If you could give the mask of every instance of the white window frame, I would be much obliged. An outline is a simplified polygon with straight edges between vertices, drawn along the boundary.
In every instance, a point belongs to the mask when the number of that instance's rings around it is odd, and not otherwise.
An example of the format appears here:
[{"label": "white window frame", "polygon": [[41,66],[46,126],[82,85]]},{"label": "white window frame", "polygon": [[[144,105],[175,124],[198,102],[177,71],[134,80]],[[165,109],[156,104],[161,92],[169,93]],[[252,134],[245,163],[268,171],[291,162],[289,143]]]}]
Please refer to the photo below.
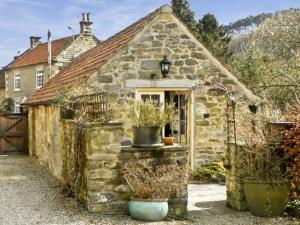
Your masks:
[{"label": "white window frame", "polygon": [[[156,90],[140,89],[136,89],[136,94],[135,96],[136,100],[141,101],[142,99],[142,95],[150,95],[150,100],[152,100],[151,96],[154,95],[159,95],[160,101],[160,103],[163,107],[164,109],[165,103],[165,91],[163,90]],[[165,134],[165,129],[163,126],[162,131],[162,137],[165,137],[164,132]]]},{"label": "white window frame", "polygon": [[16,73],[15,75],[14,73],[14,91],[20,91],[21,89],[21,74],[20,73]]},{"label": "white window frame", "polygon": [[15,110],[14,108],[15,113],[20,113],[20,103],[21,102],[17,101],[15,103]]},{"label": "white window frame", "polygon": [[36,71],[36,88],[39,89],[44,85],[44,76],[43,69],[39,69],[37,70]]}]

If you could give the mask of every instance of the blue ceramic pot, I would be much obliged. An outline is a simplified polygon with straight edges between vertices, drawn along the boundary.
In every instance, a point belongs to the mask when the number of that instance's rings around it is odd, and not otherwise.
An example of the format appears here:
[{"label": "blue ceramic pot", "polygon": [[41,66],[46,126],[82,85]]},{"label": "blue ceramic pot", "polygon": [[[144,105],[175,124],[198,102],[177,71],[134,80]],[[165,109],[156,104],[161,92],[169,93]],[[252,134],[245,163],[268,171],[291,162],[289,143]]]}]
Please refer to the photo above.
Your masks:
[{"label": "blue ceramic pot", "polygon": [[132,218],[136,220],[151,222],[161,221],[164,220],[167,215],[168,211],[168,203],[166,199],[162,200],[156,200],[138,199],[132,198],[130,202],[129,203],[129,211]]}]

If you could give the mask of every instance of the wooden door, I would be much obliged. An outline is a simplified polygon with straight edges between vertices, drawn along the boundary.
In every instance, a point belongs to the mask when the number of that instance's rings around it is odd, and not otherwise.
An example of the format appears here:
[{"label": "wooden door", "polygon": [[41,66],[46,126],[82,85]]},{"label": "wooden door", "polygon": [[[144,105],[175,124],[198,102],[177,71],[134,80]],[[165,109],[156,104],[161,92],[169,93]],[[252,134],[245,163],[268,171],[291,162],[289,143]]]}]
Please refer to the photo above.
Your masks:
[{"label": "wooden door", "polygon": [[27,115],[23,113],[0,113],[0,154],[15,152],[22,152],[27,153],[28,149],[28,126]]}]

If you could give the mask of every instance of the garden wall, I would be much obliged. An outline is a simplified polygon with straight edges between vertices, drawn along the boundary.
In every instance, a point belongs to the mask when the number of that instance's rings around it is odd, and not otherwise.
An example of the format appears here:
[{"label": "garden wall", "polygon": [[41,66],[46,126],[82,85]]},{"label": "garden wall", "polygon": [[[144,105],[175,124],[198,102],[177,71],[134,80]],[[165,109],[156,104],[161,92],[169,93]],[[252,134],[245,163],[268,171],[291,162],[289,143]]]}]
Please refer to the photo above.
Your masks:
[{"label": "garden wall", "polygon": [[[49,106],[40,106],[36,108],[30,108],[29,112],[30,140],[30,154],[36,156],[41,164],[47,166],[53,175],[59,179],[67,188],[67,190],[72,190],[80,201],[86,205],[88,211],[104,214],[127,214],[127,202],[131,196],[129,188],[126,184],[122,174],[122,167],[129,159],[148,159],[152,161],[167,164],[174,164],[181,163],[187,166],[188,160],[188,148],[180,146],[166,147],[160,150],[154,149],[138,149],[127,147],[122,147],[121,142],[124,130],[122,123],[109,123],[105,124],[95,123],[86,123],[79,125],[70,120],[57,120],[59,113],[53,108]],[[174,193],[173,198],[169,202],[169,215],[175,215],[181,217],[187,215],[187,183],[184,187],[178,188],[185,190],[180,193]],[[39,118],[41,113],[45,113],[48,115],[46,119]],[[53,130],[56,123],[58,130]]]},{"label": "garden wall", "polygon": [[233,144],[229,144],[229,149],[227,150],[226,157],[226,163],[228,167],[227,170],[226,182],[227,198],[227,205],[232,208],[239,211],[243,211],[248,209],[248,208],[244,192],[243,176],[242,171],[243,169],[241,163],[241,154],[243,154],[243,149],[242,145],[238,144],[237,145]]}]

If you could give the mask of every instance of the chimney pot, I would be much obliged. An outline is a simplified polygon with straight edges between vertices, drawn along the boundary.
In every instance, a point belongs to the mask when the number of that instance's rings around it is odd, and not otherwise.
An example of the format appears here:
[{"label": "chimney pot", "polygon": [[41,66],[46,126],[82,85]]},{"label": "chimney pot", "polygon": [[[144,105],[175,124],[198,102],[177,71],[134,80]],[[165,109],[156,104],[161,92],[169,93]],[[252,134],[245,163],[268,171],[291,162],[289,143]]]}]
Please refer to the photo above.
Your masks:
[{"label": "chimney pot", "polygon": [[33,36],[31,36],[30,39],[30,47],[33,48],[40,44],[41,44],[41,40],[40,42],[41,37]]},{"label": "chimney pot", "polygon": [[80,22],[80,34],[87,35],[91,35],[93,34],[93,30],[92,25],[93,24],[90,20],[90,13],[82,13],[82,20]]}]

